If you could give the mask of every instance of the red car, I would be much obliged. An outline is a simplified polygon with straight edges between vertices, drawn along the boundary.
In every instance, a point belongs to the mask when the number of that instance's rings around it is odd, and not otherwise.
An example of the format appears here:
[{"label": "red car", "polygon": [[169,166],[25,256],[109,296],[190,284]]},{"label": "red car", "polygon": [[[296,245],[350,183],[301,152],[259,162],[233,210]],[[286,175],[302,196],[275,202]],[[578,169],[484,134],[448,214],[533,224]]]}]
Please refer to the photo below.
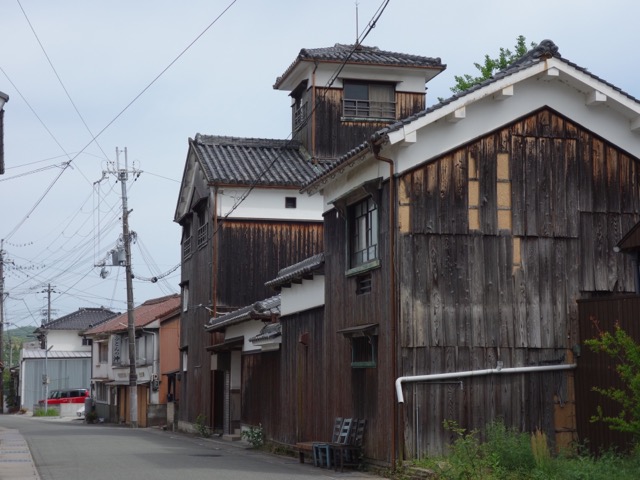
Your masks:
[{"label": "red car", "polygon": [[[73,388],[75,389],[54,390],[48,395],[47,405],[53,405],[71,403],[84,404],[85,398],[89,397],[90,395],[89,389],[83,388]],[[45,401],[40,399],[38,403],[41,407],[45,405]]]}]

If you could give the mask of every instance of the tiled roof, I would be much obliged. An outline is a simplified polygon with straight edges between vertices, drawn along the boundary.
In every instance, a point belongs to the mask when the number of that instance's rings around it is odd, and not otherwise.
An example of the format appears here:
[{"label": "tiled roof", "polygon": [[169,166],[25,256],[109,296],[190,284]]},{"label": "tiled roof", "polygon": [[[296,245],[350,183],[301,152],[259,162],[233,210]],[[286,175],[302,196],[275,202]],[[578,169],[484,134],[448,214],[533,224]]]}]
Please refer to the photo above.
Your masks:
[{"label": "tiled roof", "polygon": [[[135,328],[141,328],[156,320],[160,319],[171,312],[179,309],[181,300],[179,295],[176,294],[146,301],[141,305],[134,308],[134,322]],[[127,330],[128,320],[128,313],[125,312],[97,326],[91,328],[84,333],[84,335],[95,335],[103,333],[108,333],[121,332]]]},{"label": "tiled roof", "polygon": [[282,75],[276,79],[274,86],[277,89],[284,79],[288,76],[298,63],[305,61],[332,63],[340,63],[348,61],[349,64],[377,65],[386,66],[393,66],[417,68],[435,68],[443,70],[446,66],[441,63],[441,59],[380,50],[378,47],[371,47],[360,45],[354,49],[354,45],[336,44],[332,47],[305,49],[301,49],[296,59]]},{"label": "tiled roof", "polygon": [[281,336],[282,332],[281,324],[279,322],[275,323],[269,323],[264,326],[261,330],[259,334],[249,339],[250,342],[255,343],[263,342]]},{"label": "tiled roof", "polygon": [[279,271],[276,278],[265,283],[266,286],[275,288],[279,288],[296,280],[300,280],[314,273],[321,273],[324,263],[324,253],[320,253],[306,259],[293,265],[284,268]]},{"label": "tiled roof", "polygon": [[261,301],[248,306],[243,307],[237,310],[215,318],[212,318],[209,323],[204,329],[211,331],[219,330],[238,323],[253,319],[263,319],[280,314],[280,294]]},{"label": "tiled roof", "polygon": [[309,155],[305,153],[299,142],[283,140],[244,138],[205,135],[197,134],[195,139],[190,139],[190,143],[200,162],[207,177],[207,181],[213,184],[226,184],[298,187],[315,176],[319,170],[311,163]]},{"label": "tiled roof", "polygon": [[[442,108],[453,102],[502,79],[515,74],[549,58],[555,58],[598,81],[603,83],[621,94],[638,103],[639,100],[614,85],[591,73],[586,69],[561,57],[558,48],[552,40],[543,40],[542,42],[506,68],[498,72],[493,76],[465,91],[460,92],[441,102],[413,115],[380,129],[370,137],[370,141],[375,142],[384,138],[387,134],[401,129],[416,120]],[[314,178],[304,184],[303,189],[330,175],[338,168],[357,155],[369,149],[369,140],[357,146],[334,161],[325,165],[323,170]]]},{"label": "tiled roof", "polygon": [[38,332],[48,330],[76,330],[81,331],[93,326],[96,326],[119,313],[102,307],[99,308],[81,308],[75,312],[51,321],[36,330]]}]

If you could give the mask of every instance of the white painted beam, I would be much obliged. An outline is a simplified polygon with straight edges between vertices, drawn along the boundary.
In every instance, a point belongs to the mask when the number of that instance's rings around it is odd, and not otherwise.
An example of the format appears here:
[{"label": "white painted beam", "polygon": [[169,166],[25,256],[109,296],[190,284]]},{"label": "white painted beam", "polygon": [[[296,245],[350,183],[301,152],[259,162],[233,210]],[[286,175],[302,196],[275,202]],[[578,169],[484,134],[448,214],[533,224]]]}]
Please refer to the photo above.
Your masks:
[{"label": "white painted beam", "polygon": [[453,123],[456,123],[466,118],[466,109],[465,107],[461,107],[456,110],[448,115],[446,116],[447,122]]},{"label": "white painted beam", "polygon": [[587,97],[586,104],[590,106],[601,104],[605,103],[607,99],[607,96],[603,93],[597,90],[591,90],[587,95]]},{"label": "white painted beam", "polygon": [[513,84],[502,89],[493,96],[494,100],[501,101],[510,98],[514,95],[514,89]]}]

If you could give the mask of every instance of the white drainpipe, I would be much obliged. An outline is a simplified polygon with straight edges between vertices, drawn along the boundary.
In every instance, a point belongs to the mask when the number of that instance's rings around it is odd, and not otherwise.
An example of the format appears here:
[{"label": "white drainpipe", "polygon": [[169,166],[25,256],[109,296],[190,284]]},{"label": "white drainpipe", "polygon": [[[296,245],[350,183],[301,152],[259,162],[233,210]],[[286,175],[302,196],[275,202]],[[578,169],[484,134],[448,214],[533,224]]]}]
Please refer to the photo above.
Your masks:
[{"label": "white drainpipe", "polygon": [[402,390],[402,383],[431,381],[436,380],[455,379],[463,377],[467,377],[482,376],[494,374],[519,373],[542,372],[546,371],[567,370],[576,368],[577,364],[567,364],[540,366],[502,368],[500,361],[497,367],[492,369],[477,370],[423,375],[398,377],[395,382],[398,403],[404,403],[404,398]]}]

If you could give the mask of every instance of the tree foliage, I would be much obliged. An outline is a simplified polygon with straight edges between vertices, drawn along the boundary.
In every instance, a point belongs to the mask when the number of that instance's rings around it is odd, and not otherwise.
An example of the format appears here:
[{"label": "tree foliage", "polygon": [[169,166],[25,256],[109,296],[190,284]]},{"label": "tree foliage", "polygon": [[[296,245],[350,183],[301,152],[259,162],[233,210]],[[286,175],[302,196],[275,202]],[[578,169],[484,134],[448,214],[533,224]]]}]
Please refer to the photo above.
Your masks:
[{"label": "tree foliage", "polygon": [[636,440],[640,439],[640,345],[616,323],[615,327],[613,332],[600,331],[598,337],[584,342],[595,352],[601,352],[616,360],[616,371],[623,384],[623,388],[608,387],[610,388],[595,387],[591,389],[612,400],[620,405],[620,410],[617,415],[605,415],[601,407],[599,407],[596,415],[592,417],[591,421],[603,421],[609,424],[611,429],[632,434]]},{"label": "tree foliage", "polygon": [[[454,77],[456,82],[455,86],[449,89],[455,94],[465,91],[478,84],[492,77],[494,73],[507,67],[528,52],[529,48],[527,47],[526,38],[521,35],[516,38],[516,44],[513,51],[509,49],[501,48],[497,57],[492,57],[487,54],[485,55],[483,63],[474,63],[475,68],[479,71],[480,76],[473,76],[469,74]],[[529,47],[534,48],[538,45],[532,42]]]}]

